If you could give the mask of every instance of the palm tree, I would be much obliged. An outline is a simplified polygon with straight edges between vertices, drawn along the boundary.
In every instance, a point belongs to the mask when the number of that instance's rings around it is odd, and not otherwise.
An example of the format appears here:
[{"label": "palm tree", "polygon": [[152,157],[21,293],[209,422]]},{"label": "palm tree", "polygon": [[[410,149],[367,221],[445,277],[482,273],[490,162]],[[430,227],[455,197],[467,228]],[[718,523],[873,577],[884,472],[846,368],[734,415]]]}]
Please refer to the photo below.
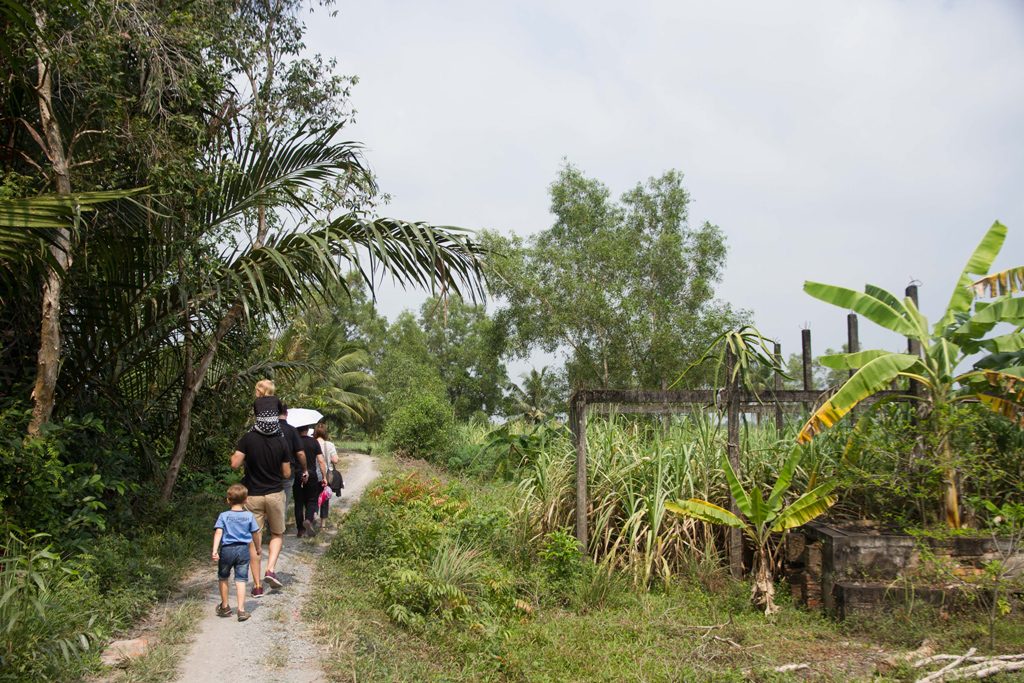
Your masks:
[{"label": "palm tree", "polygon": [[340,326],[330,319],[318,320],[315,312],[292,323],[273,341],[272,356],[278,364],[295,369],[287,375],[287,392],[299,404],[317,409],[340,426],[353,422],[364,423],[374,414],[371,399],[377,392],[375,378],[367,371],[371,358],[364,348],[346,338]]},{"label": "palm tree", "polygon": [[545,365],[539,372],[534,368],[522,375],[522,387],[513,383],[509,383],[508,387],[513,405],[513,414],[523,416],[528,423],[535,424],[543,422],[549,412],[551,412],[553,403],[554,380],[552,375],[548,374],[548,369]]},{"label": "palm tree", "polygon": [[[180,319],[184,359],[181,397],[178,406],[178,431],[160,498],[169,500],[188,445],[191,411],[220,343],[237,324],[264,314],[283,315],[289,308],[317,294],[346,290],[346,267],[356,269],[372,291],[375,273],[386,272],[401,286],[440,287],[475,298],[482,294],[481,248],[464,231],[390,219],[369,219],[352,212],[316,222],[311,229],[269,233],[269,221],[259,220],[257,234],[236,252],[221,255],[196,287],[187,273],[177,273],[177,283],[164,294],[171,313]],[[355,178],[366,184],[373,183],[360,161],[358,147],[352,143],[333,141],[341,127],[335,126],[313,133],[300,132],[282,139],[271,133],[250,136],[235,147],[230,158],[216,159],[213,175],[215,182],[196,227],[200,238],[220,234],[226,229],[243,227],[247,214],[270,205],[289,210],[301,217],[315,208],[308,195],[322,183]]]},{"label": "palm tree", "polygon": [[[839,390],[807,420],[798,437],[803,444],[838,421],[860,403],[888,388],[896,378],[908,378],[920,388],[906,396],[920,405],[920,413],[934,441],[934,455],[945,476],[944,516],[950,528],[960,528],[958,476],[952,451],[948,418],[949,408],[962,403],[978,403],[1024,426],[1024,297],[1015,297],[1024,284],[1024,268],[1019,267],[991,275],[987,272],[1000,251],[1008,230],[998,221],[991,226],[971,256],[955,286],[947,308],[932,329],[911,298],[900,299],[878,287],[867,285],[864,292],[813,282],[804,284],[804,290],[813,297],[854,311],[885,328],[918,342],[920,354],[872,350],[821,357],[821,364],[837,370],[858,370]],[[988,337],[993,328],[1005,322],[1015,327],[1013,332]],[[958,368],[978,353],[986,354],[963,373]],[[985,293],[995,298],[987,303],[977,299]]]}]

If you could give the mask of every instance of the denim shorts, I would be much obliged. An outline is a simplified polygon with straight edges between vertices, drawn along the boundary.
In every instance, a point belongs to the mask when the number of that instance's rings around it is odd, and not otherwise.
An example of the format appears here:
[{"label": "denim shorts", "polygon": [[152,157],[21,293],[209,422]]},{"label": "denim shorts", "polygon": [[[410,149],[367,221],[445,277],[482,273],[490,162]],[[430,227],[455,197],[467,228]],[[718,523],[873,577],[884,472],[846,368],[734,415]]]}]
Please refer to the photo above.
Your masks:
[{"label": "denim shorts", "polygon": [[250,562],[249,545],[244,543],[233,544],[221,546],[219,555],[218,568],[218,579],[227,580],[230,576],[232,567],[234,567],[235,582],[247,582]]}]

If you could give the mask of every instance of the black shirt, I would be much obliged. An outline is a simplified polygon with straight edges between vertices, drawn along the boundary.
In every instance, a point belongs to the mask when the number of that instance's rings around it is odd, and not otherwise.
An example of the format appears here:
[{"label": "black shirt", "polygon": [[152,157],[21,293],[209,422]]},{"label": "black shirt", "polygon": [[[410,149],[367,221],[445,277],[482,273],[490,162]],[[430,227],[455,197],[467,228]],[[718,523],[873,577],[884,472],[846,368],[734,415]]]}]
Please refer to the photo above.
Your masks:
[{"label": "black shirt", "polygon": [[285,442],[280,435],[265,435],[255,431],[248,431],[239,441],[235,449],[244,453],[245,474],[242,482],[248,489],[249,495],[266,495],[283,490],[282,464],[288,462],[288,455]]},{"label": "black shirt", "polygon": [[284,420],[280,420],[281,434],[286,444],[289,459],[294,476],[301,476],[301,469],[296,456],[296,452],[304,450],[302,443],[296,429],[290,425]]},{"label": "black shirt", "polygon": [[322,453],[322,449],[318,441],[311,436],[308,435],[299,437],[302,443],[302,449],[306,455],[308,468],[311,473],[315,472],[315,476],[310,477],[311,480],[321,480],[322,476],[320,472],[316,456]]}]

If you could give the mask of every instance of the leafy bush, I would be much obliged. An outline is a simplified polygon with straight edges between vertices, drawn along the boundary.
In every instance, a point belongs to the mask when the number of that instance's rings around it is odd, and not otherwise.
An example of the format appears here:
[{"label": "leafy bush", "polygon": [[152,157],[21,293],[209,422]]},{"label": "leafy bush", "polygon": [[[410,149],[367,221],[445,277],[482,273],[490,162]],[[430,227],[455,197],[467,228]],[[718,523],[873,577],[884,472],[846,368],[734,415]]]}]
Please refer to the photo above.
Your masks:
[{"label": "leafy bush", "polygon": [[581,576],[583,572],[582,558],[579,549],[579,545],[575,537],[565,530],[557,530],[546,535],[540,553],[541,565],[549,581],[558,584],[569,583]]},{"label": "leafy bush", "polygon": [[153,601],[170,593],[177,586],[182,567],[209,545],[208,533],[196,531],[210,526],[221,506],[220,496],[209,495],[180,500],[174,509],[148,511],[146,525],[134,529],[131,536],[111,530],[100,538],[80,540],[78,552],[57,554],[55,539],[45,534],[27,534],[10,527],[0,531],[0,680],[77,680],[96,665],[97,646],[112,634],[141,616]]},{"label": "leafy bush", "polygon": [[386,611],[393,620],[405,626],[414,626],[422,624],[425,618],[433,618],[445,624],[460,620],[471,615],[473,611],[469,596],[479,596],[482,592],[485,567],[480,551],[463,546],[457,542],[446,539],[437,546],[429,563],[421,567],[411,567],[396,559],[389,560],[393,569],[386,574],[380,585],[387,606]]},{"label": "leafy bush", "polygon": [[509,515],[503,504],[475,500],[459,483],[444,483],[413,471],[400,476],[390,475],[384,477],[368,491],[347,517],[327,556],[367,562],[370,568],[366,571],[377,578],[377,592],[383,607],[394,622],[409,628],[426,628],[431,625],[460,623],[470,619],[489,619],[516,609],[516,592],[512,575],[498,559],[509,542]]},{"label": "leafy bush", "polygon": [[[942,468],[929,449],[934,437],[918,423],[912,410],[905,406],[887,405],[868,411],[848,433],[849,438],[836,471],[843,477],[841,509],[852,516],[882,520],[897,528],[924,528],[942,524],[941,511],[934,501],[940,499],[945,487]],[[1024,481],[1024,434],[1019,428],[975,405],[962,405],[950,410],[944,419],[950,430],[949,436],[955,455],[952,463],[960,473],[963,501],[985,499],[998,502],[1011,501],[1017,497]],[[976,526],[986,512],[965,502],[965,520]]]},{"label": "leafy bush", "polygon": [[433,392],[416,393],[391,413],[385,426],[384,439],[389,448],[398,454],[403,456],[443,462],[456,446],[456,433],[452,409],[446,399]]},{"label": "leafy bush", "polygon": [[24,440],[28,411],[19,408],[10,408],[0,413],[0,510],[9,522],[23,529],[50,534],[58,541],[77,543],[106,529],[109,521],[131,516],[125,502],[125,494],[139,489],[124,467],[130,445],[122,434],[108,434],[102,422],[91,416],[47,424],[39,438]]},{"label": "leafy bush", "polygon": [[44,535],[38,534],[26,537],[7,529],[0,559],[0,680],[53,680],[67,678],[70,669],[76,669],[80,659],[102,638],[102,632],[96,625],[97,615],[84,608],[96,598],[95,588],[75,572],[63,566]]},{"label": "leafy bush", "polygon": [[584,575],[584,561],[579,549],[579,545],[574,536],[564,529],[560,529],[549,533],[545,537],[539,554],[542,569],[548,584],[554,594],[566,598],[575,590],[576,584]]},{"label": "leafy bush", "polygon": [[422,559],[430,557],[445,533],[444,524],[457,518],[464,510],[464,502],[453,496],[453,489],[443,487],[437,480],[429,481],[414,472],[402,477],[390,478],[368,491],[362,504],[358,505],[349,515],[336,542],[331,546],[331,551],[358,558],[383,558],[396,557]]}]

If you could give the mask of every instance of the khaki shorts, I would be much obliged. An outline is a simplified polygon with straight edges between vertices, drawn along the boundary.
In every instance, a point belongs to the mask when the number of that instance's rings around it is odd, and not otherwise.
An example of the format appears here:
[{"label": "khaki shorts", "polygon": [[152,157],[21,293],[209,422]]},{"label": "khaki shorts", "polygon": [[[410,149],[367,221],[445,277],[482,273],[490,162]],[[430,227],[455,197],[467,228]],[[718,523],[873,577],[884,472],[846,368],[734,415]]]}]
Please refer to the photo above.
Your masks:
[{"label": "khaki shorts", "polygon": [[262,530],[269,528],[271,535],[283,535],[285,531],[285,495],[283,491],[261,496],[249,496],[244,507],[253,513]]}]

